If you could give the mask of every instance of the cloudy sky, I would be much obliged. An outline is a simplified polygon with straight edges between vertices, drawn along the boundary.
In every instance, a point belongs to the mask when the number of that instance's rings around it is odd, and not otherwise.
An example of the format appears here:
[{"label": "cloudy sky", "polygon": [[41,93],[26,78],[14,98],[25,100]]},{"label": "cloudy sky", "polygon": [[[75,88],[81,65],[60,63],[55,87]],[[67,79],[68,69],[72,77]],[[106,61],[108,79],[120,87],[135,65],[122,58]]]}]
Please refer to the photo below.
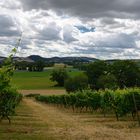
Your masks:
[{"label": "cloudy sky", "polygon": [[26,56],[34,54],[39,55],[45,57],[50,57],[57,56],[61,57],[68,56],[84,56],[93,57],[101,59],[129,59],[131,58],[136,59],[140,59],[140,5],[139,0],[0,0],[0,56],[7,56],[15,45],[17,40],[22,32],[22,40],[17,53],[18,56]]}]

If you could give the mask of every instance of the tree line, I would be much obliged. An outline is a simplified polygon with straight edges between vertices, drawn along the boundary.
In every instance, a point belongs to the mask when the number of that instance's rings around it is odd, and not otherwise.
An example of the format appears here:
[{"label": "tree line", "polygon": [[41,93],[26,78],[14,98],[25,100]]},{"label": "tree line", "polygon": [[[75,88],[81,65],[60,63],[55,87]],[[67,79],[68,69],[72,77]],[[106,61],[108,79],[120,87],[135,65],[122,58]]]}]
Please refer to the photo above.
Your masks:
[{"label": "tree line", "polygon": [[108,63],[105,61],[96,61],[92,63],[86,64],[81,64],[82,70],[83,72],[76,76],[69,76],[67,70],[63,68],[59,69],[54,69],[52,73],[51,74],[51,80],[57,82],[59,86],[64,86],[68,92],[73,92],[78,90],[82,90],[88,88],[97,90],[102,89],[110,89],[114,90],[118,88],[122,89],[124,88],[139,87],[140,85],[140,68],[138,64],[137,63],[130,60],[119,60],[112,63]]},{"label": "tree line", "polygon": [[14,63],[16,71],[17,70],[21,70],[28,71],[32,72],[30,71],[35,71],[42,72],[44,69],[44,67],[51,67],[55,64],[52,62],[53,63],[49,62],[48,63],[41,60],[37,60],[39,61],[32,62],[28,62],[24,61],[20,62],[17,61]]}]

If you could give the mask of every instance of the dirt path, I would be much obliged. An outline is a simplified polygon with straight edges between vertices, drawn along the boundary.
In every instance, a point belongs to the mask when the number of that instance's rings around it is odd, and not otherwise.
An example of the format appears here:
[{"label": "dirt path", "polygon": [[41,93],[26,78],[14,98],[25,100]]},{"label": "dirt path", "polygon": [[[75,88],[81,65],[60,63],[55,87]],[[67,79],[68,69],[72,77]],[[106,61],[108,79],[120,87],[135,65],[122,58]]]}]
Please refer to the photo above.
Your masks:
[{"label": "dirt path", "polygon": [[55,89],[57,90],[53,89],[54,90],[50,89],[45,89],[47,90],[20,90],[18,91],[24,95],[32,93],[33,94],[49,95],[56,94],[61,95],[59,94],[64,94],[67,92],[65,90],[61,89]]},{"label": "dirt path", "polygon": [[[114,123],[114,119],[110,120],[107,120],[111,122],[104,123],[104,120],[99,118],[92,118],[91,116],[87,115],[75,115],[71,112],[67,112],[63,110],[56,107],[47,105],[40,103],[37,102],[30,99],[24,99],[24,103],[29,107],[32,109],[35,114],[36,115],[40,117],[38,118],[48,125],[48,132],[47,130],[46,134],[53,136],[54,139],[59,140],[139,140],[140,136],[140,130],[139,128],[131,129],[123,127],[122,122],[118,123],[117,121],[115,125],[111,124]],[[117,126],[114,129],[113,126]]]}]

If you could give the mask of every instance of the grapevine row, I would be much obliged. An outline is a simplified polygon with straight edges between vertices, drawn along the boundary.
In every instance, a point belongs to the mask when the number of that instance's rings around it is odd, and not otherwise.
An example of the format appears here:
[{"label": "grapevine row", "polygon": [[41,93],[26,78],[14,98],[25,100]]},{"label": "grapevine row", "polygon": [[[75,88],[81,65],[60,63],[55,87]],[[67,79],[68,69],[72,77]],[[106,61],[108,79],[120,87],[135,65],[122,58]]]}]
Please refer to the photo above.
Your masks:
[{"label": "grapevine row", "polygon": [[39,95],[35,97],[37,101],[39,101],[44,102],[48,104],[55,104],[55,105],[67,108],[71,108],[73,111],[77,111],[78,109],[81,113],[84,109],[84,111],[91,111],[91,112],[95,111],[99,111],[103,113],[104,115],[104,116],[108,113],[109,113],[113,112],[118,120],[120,116],[121,117],[131,113],[134,119],[136,111],[133,99],[133,95],[134,95],[137,101],[136,104],[138,109],[140,110],[140,89],[125,89],[123,90],[118,90],[114,91],[112,90],[98,91],[94,91],[88,90],[80,92],[80,91],[75,93],[60,95],[53,95],[45,96]]}]

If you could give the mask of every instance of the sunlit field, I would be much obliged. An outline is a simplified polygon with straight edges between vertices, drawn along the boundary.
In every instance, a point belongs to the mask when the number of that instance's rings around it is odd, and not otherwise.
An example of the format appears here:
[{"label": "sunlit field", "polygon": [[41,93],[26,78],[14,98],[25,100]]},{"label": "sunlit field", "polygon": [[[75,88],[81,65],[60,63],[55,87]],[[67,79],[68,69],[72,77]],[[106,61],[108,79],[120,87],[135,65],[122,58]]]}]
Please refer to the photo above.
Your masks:
[{"label": "sunlit field", "polygon": [[[23,72],[21,71],[15,72],[12,82],[12,84],[13,84],[19,89],[63,89],[63,87],[60,87],[56,86],[56,82],[52,82],[50,79],[50,75],[52,71],[51,69],[49,70],[47,70],[43,72],[25,72],[27,71]],[[73,76],[78,74],[82,72],[81,71],[70,69],[68,71],[69,75]]]}]

